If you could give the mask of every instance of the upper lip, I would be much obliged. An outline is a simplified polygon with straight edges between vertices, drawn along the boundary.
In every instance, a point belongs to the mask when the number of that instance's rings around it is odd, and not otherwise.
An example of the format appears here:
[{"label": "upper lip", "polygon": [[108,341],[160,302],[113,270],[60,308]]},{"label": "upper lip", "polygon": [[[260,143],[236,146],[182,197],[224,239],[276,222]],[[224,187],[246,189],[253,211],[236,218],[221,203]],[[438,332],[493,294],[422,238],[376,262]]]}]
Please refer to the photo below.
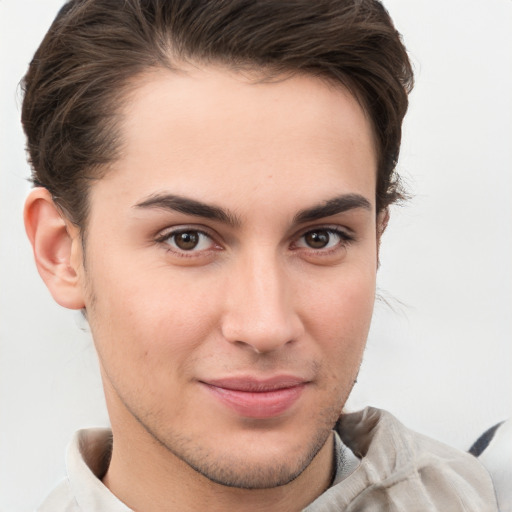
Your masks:
[{"label": "upper lip", "polygon": [[307,379],[298,376],[288,375],[278,375],[266,378],[260,378],[252,376],[239,376],[204,380],[200,382],[212,386],[234,391],[251,392],[265,392],[295,387],[307,383]]}]

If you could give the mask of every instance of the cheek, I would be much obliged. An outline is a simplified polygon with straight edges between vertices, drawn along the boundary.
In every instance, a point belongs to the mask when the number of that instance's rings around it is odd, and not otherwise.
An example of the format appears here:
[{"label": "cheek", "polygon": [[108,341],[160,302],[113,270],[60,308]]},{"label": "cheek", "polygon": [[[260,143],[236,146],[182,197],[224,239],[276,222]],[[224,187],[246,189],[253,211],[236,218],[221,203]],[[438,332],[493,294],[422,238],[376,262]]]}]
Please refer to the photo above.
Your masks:
[{"label": "cheek", "polygon": [[[216,318],[215,303],[205,290],[205,286],[196,284],[190,279],[184,280],[164,272],[125,272],[118,267],[115,272],[110,271],[114,266],[97,264],[94,269],[94,280],[89,281],[88,317],[95,343],[103,365],[116,372],[128,366],[140,368],[142,365],[148,371],[154,371],[166,361],[167,372],[171,372],[183,365],[215,327]],[[108,268],[110,272],[101,272]],[[158,280],[153,274],[158,274]]]},{"label": "cheek", "polygon": [[355,335],[359,332],[364,332],[369,325],[372,315],[375,297],[375,270],[368,268],[357,268],[353,269],[343,269],[322,281],[317,280],[314,286],[309,286],[307,291],[303,295],[305,300],[302,305],[309,322],[315,325],[317,329],[341,333],[351,333]]},{"label": "cheek", "polygon": [[375,271],[363,270],[356,272],[339,273],[336,279],[331,279],[324,288],[318,286],[314,291],[310,289],[308,306],[304,315],[306,329],[316,341],[325,361],[333,370],[333,375],[337,375],[339,380],[339,370],[345,371],[346,375],[355,378],[363,353],[367,338],[374,306],[375,294]]}]

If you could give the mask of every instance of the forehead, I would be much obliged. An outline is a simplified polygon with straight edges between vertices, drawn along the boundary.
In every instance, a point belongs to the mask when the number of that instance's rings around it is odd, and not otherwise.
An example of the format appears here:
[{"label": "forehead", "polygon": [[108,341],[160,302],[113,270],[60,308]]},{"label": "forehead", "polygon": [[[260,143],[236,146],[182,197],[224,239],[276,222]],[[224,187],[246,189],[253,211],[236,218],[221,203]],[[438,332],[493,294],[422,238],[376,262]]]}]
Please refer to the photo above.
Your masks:
[{"label": "forehead", "polygon": [[306,75],[297,75],[271,81],[255,81],[253,77],[215,67],[190,68],[182,72],[159,70],[141,76],[125,100],[121,125],[122,148],[121,155],[101,182],[115,180],[117,189],[134,204],[144,196],[171,189],[173,193],[190,195],[192,187],[196,199],[221,200],[243,192],[256,200],[260,191],[267,194],[266,184],[271,183],[272,191],[289,192],[291,184],[297,192],[332,193],[332,187],[347,188],[347,192],[364,193],[375,188],[376,154],[371,124],[356,99],[341,86],[336,87],[321,79]]}]

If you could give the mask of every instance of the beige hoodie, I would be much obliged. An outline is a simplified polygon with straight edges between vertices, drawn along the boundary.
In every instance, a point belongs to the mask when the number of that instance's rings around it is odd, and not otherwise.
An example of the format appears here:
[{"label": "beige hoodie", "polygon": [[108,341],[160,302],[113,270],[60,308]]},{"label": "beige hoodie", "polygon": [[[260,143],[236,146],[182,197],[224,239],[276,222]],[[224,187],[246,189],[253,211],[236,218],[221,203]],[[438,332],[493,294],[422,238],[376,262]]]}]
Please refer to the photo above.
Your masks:
[{"label": "beige hoodie", "polygon": [[306,508],[303,512],[357,512],[489,512],[498,510],[490,477],[475,457],[407,429],[388,412],[368,407],[363,411],[342,416],[338,430],[341,439],[361,460],[359,467],[345,479],[335,484]]},{"label": "beige hoodie", "polygon": [[[345,471],[344,465],[339,466],[332,486],[305,509],[304,512],[435,512],[497,512],[494,493],[489,476],[474,457],[409,430],[390,414],[381,410],[368,408],[360,412],[341,416],[338,432],[341,439],[361,461],[353,471]],[[120,501],[104,486],[99,478],[105,471],[105,455],[109,453],[111,442],[111,432],[107,428],[78,431],[67,453],[67,479],[52,492],[37,512],[130,512],[129,508]],[[338,451],[345,449],[338,439]]]}]

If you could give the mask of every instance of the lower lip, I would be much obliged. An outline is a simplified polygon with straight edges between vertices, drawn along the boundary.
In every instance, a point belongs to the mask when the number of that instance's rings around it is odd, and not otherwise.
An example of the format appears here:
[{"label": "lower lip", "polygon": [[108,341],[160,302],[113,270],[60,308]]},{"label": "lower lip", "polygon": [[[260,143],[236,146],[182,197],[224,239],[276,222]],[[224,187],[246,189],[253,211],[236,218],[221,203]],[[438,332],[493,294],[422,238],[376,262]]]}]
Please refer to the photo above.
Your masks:
[{"label": "lower lip", "polygon": [[287,411],[300,397],[305,387],[305,383],[292,387],[260,392],[251,392],[228,389],[205,384],[206,387],[217,399],[240,415],[249,418],[263,419],[275,417],[280,415]]}]

